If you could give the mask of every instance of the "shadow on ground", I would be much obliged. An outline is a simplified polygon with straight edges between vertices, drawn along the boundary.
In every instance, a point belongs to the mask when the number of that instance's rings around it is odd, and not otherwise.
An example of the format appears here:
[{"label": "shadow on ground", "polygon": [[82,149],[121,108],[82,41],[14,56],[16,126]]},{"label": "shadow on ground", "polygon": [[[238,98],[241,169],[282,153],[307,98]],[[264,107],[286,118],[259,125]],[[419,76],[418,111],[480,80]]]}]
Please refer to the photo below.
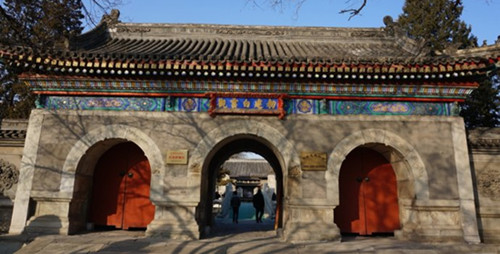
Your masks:
[{"label": "shadow on ground", "polygon": [[[217,219],[212,229],[212,233],[206,239],[186,241],[157,237],[146,237],[144,231],[124,231],[120,230],[93,232],[69,236],[56,235],[40,236],[32,239],[26,236],[0,236],[0,253],[42,253],[52,254],[115,253],[155,253],[178,254],[207,254],[212,253],[217,254],[228,253],[233,254],[248,253],[257,254],[270,253],[274,254],[285,253],[307,254],[344,253],[458,253],[499,253],[500,245],[453,243],[422,243],[399,240],[392,237],[344,237],[341,242],[290,243],[282,241],[277,235],[277,231],[273,230],[273,220],[266,220],[262,223],[257,224],[254,220],[240,220],[238,224],[233,224],[230,218],[225,220]],[[30,243],[22,247],[23,241]]]}]

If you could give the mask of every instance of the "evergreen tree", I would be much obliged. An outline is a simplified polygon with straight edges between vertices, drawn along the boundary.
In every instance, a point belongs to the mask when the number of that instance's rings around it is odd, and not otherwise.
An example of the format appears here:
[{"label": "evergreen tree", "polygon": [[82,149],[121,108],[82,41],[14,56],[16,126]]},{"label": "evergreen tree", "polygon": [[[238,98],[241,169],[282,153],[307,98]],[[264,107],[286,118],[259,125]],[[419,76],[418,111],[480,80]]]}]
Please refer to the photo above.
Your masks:
[{"label": "evergreen tree", "polygon": [[[90,0],[86,1],[80,0],[4,0],[0,7],[0,46],[25,46],[37,51],[47,51],[64,45],[66,41],[81,33],[83,27],[81,22],[85,20],[87,24],[96,24],[97,17],[122,4],[122,0]],[[17,81],[15,69],[0,63],[0,121],[4,118],[27,118],[34,105],[34,97],[26,85]]]},{"label": "evergreen tree", "polygon": [[485,78],[477,89],[473,91],[462,106],[462,110],[460,114],[464,119],[466,126],[466,128],[471,129],[478,127],[496,127],[500,125],[500,110],[499,91],[500,81],[497,74],[490,78]]},{"label": "evergreen tree", "polygon": [[54,47],[55,45],[80,33],[83,29],[81,19],[83,18],[82,11],[82,4],[81,0],[4,0],[4,7],[0,9],[0,43],[7,45],[26,46],[37,49],[46,49]]},{"label": "evergreen tree", "polygon": [[[122,0],[87,0],[84,5],[82,0],[4,0],[0,7],[0,46],[25,46],[40,51],[46,51],[61,46],[68,40],[82,32],[82,20],[90,24],[96,24],[97,16],[108,11],[113,8],[122,4]],[[16,73],[14,68],[5,66],[0,62],[0,121],[4,118],[27,118],[34,105],[34,97],[26,85],[16,81]]]},{"label": "evergreen tree", "polygon": [[[426,46],[435,54],[441,54],[447,47],[460,49],[477,46],[477,38],[471,34],[471,27],[464,22],[460,18],[463,9],[462,0],[406,0],[402,13],[399,17],[397,22],[402,29],[410,38],[417,39],[422,39],[426,42]],[[461,106],[462,110],[460,114],[464,119],[467,128],[484,127],[494,127],[499,125],[500,121],[498,103],[498,78],[486,78],[480,82],[480,86],[471,94]]]},{"label": "evergreen tree", "polygon": [[[23,46],[31,48],[34,50],[47,50],[63,44],[67,40],[76,35],[80,34],[83,29],[81,19],[83,18],[82,11],[82,4],[81,0],[5,0],[0,10],[0,44],[6,46]],[[7,118],[28,118],[30,110],[34,107],[35,96],[30,91],[26,84],[17,81],[15,68],[1,65],[2,72],[0,76],[0,119]]]},{"label": "evergreen tree", "polygon": [[34,105],[35,97],[30,91],[29,87],[22,83],[17,81],[15,73],[12,69],[8,70],[0,63],[0,109],[0,121],[4,118],[28,118],[30,112]]},{"label": "evergreen tree", "polygon": [[461,0],[406,0],[405,4],[403,8],[403,12],[399,17],[397,22],[409,37],[415,39],[424,39],[428,46],[432,52],[440,52],[450,46],[458,47],[459,49],[473,46],[477,46],[477,38],[471,34],[471,27],[464,22],[460,20],[463,7]]}]

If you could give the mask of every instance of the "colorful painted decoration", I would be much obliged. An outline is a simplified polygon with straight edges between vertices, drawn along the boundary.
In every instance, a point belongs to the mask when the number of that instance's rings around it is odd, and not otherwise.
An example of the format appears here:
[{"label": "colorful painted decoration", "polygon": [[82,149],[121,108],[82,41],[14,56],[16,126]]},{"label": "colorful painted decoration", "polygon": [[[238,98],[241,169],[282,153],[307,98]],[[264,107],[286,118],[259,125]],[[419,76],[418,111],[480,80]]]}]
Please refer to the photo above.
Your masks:
[{"label": "colorful painted decoration", "polygon": [[63,91],[77,94],[83,92],[122,93],[143,93],[147,96],[150,94],[162,94],[167,97],[169,93],[183,92],[200,93],[209,93],[213,91],[220,93],[233,93],[236,91],[240,93],[260,93],[289,94],[341,96],[346,97],[366,97],[367,101],[370,97],[391,98],[396,96],[402,98],[426,98],[441,99],[446,98],[459,100],[465,97],[472,92],[473,87],[467,88],[462,87],[458,88],[453,86],[425,87],[416,85],[362,84],[358,84],[354,85],[346,83],[291,83],[270,82],[256,83],[240,83],[209,81],[196,81],[176,80],[172,81],[148,80],[133,80],[123,81],[107,80],[103,81],[97,80],[33,80],[35,81],[26,81],[36,94],[45,93],[49,94]]},{"label": "colorful painted decoration", "polygon": [[60,96],[51,96],[47,98],[40,99],[39,106],[49,109],[55,109],[59,110],[63,109],[82,110],[114,110],[123,111],[127,110],[132,111],[164,111],[165,98],[137,97],[82,97]]},{"label": "colorful painted decoration", "polygon": [[196,109],[198,104],[195,99],[191,98],[187,98],[183,100],[182,101],[182,107],[185,111],[190,112]]},{"label": "colorful painted decoration", "polygon": [[458,105],[453,103],[384,101],[352,101],[305,99],[288,99],[280,103],[280,98],[259,97],[255,95],[247,97],[239,96],[225,96],[209,98],[203,97],[127,97],[101,97],[97,96],[89,97],[57,96],[40,96],[37,102],[37,107],[42,108],[60,110],[64,109],[75,110],[119,110],[142,111],[167,111],[190,112],[213,112],[217,114],[255,114],[274,115],[295,114],[321,114],[344,115],[426,115],[457,116],[459,111]]},{"label": "colorful painted decoration", "polygon": [[196,98],[186,97],[182,97],[180,98],[176,98],[176,101],[178,101],[178,106],[175,111],[186,112],[207,112],[209,107],[209,99],[207,98]]},{"label": "colorful painted decoration", "polygon": [[403,102],[371,101],[330,101],[331,114],[338,115],[356,115],[360,114],[371,115],[456,115],[455,105],[450,103],[437,103],[415,102]]},{"label": "colorful painted decoration", "polygon": [[297,113],[302,114],[313,114],[314,112],[313,102],[314,101],[310,100],[300,99],[302,100],[297,100],[297,104],[296,105],[297,109]]}]

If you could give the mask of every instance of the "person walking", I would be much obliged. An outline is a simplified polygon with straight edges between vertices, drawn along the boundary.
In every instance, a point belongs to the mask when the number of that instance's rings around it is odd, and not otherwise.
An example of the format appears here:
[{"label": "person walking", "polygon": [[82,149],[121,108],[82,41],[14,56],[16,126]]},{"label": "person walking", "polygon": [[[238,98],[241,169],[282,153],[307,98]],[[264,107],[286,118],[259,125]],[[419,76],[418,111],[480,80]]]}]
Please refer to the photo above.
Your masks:
[{"label": "person walking", "polygon": [[260,188],[259,187],[257,192],[253,197],[253,205],[255,209],[256,213],[256,222],[258,223],[262,223],[262,217],[264,212],[264,208],[265,204],[263,195]]},{"label": "person walking", "polygon": [[233,195],[230,202],[233,212],[233,223],[238,223],[239,210],[240,204],[241,206],[241,201],[237,193],[237,191],[234,191],[232,195]]}]

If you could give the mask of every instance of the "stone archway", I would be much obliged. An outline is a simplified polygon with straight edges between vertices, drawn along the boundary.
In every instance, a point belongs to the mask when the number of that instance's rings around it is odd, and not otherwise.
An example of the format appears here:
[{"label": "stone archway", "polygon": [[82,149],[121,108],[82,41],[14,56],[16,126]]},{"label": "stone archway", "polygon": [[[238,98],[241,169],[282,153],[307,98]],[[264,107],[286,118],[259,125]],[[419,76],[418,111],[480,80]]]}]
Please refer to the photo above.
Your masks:
[{"label": "stone archway", "polygon": [[151,138],[137,128],[124,125],[109,125],[91,130],[76,143],[69,152],[64,164],[60,187],[60,193],[64,196],[71,197],[68,217],[69,219],[69,233],[76,232],[84,227],[84,216],[78,216],[79,213],[86,212],[86,204],[88,200],[89,185],[85,179],[92,176],[95,164],[102,153],[110,147],[119,143],[130,141],[136,144],[144,153],[148,159],[151,166],[151,185],[150,198],[154,205],[156,200],[160,200],[163,195],[163,186],[162,182],[164,171],[163,160],[159,149]]},{"label": "stone archway", "polygon": [[402,231],[405,231],[405,227],[409,228],[414,226],[410,216],[412,203],[416,200],[429,200],[429,190],[427,173],[423,162],[418,153],[411,144],[395,134],[385,130],[373,129],[366,129],[349,135],[338,143],[328,158],[328,168],[325,177],[327,180],[327,197],[335,206],[339,206],[339,178],[341,166],[347,155],[357,147],[367,147],[379,153],[391,163],[396,175],[399,201],[401,225]]},{"label": "stone archway", "polygon": [[[256,136],[264,140],[273,147],[275,154],[279,154],[278,158],[283,169],[283,174],[284,184],[286,187],[286,181],[289,169],[295,169],[300,167],[300,160],[298,154],[290,141],[280,132],[276,129],[264,123],[252,120],[240,120],[238,121],[234,121],[221,125],[207,133],[204,137],[198,144],[190,156],[190,160],[188,166],[189,174],[191,183],[196,184],[198,188],[201,181],[201,174],[205,158],[212,152],[214,148],[224,140],[230,140],[228,138],[243,134]],[[283,195],[288,196],[288,190],[285,188]]]},{"label": "stone archway", "polygon": [[[200,230],[202,237],[206,237],[209,229],[216,229],[219,234],[226,234],[229,228],[226,226],[225,230],[221,230],[224,223],[224,219],[217,221],[220,223],[215,223],[215,219],[212,212],[213,196],[215,189],[217,172],[223,163],[233,155],[242,152],[251,152],[259,155],[264,158],[274,171],[276,183],[276,217],[274,220],[274,229],[282,228],[283,210],[283,192],[284,188],[283,183],[283,168],[280,162],[279,154],[276,154],[274,147],[265,140],[256,136],[247,134],[242,134],[231,136],[217,144],[212,151],[206,158],[203,164],[200,191],[200,201],[198,207],[197,219],[199,222]],[[272,222],[268,220],[265,227],[262,225],[258,228],[253,227],[253,230],[273,230]],[[229,193],[226,197],[232,197]],[[241,204],[245,206],[246,202]]]},{"label": "stone archway", "polygon": [[[209,164],[215,153],[227,144],[242,138],[250,138],[255,140],[263,146],[267,147],[272,154],[276,157],[276,168],[280,168],[282,176],[281,182],[282,186],[282,196],[285,200],[288,195],[287,181],[290,169],[296,169],[300,167],[299,157],[292,144],[281,132],[274,128],[261,122],[250,120],[239,120],[230,122],[208,132],[206,136],[200,141],[190,157],[189,167],[190,182],[199,184],[198,188],[203,189],[202,184]],[[281,217],[286,221],[286,208],[283,206]],[[282,224],[286,223],[283,220]]]},{"label": "stone archway", "polygon": [[369,144],[371,143],[373,148],[385,156],[393,165],[398,181],[407,181],[410,188],[407,197],[415,197],[421,200],[425,200],[429,199],[429,193],[428,178],[425,166],[417,151],[413,147],[413,146],[403,139],[395,134],[385,130],[375,129],[368,129],[353,133],[339,142],[331,153],[328,158],[328,165],[325,177],[328,181],[327,190],[327,196],[329,201],[338,206],[338,182],[341,165],[347,155],[358,146]]},{"label": "stone archway", "polygon": [[121,139],[133,142],[143,150],[151,165],[152,173],[152,177],[151,186],[155,188],[155,189],[151,191],[152,196],[151,197],[152,200],[160,199],[163,194],[162,181],[165,170],[163,160],[160,149],[155,145],[155,141],[139,129],[134,127],[123,125],[107,125],[90,131],[77,142],[71,149],[66,158],[62,171],[62,175],[60,187],[60,192],[63,193],[72,195],[74,188],[74,180],[80,161],[88,150],[94,145],[102,141],[109,140],[117,140]]},{"label": "stone archway", "polygon": [[[288,139],[278,130],[264,123],[252,120],[241,120],[237,121],[234,121],[221,125],[207,133],[204,137],[198,144],[190,157],[189,167],[189,172],[194,175],[201,173],[202,166],[205,158],[211,152],[213,148],[223,140],[229,137],[237,135],[246,134],[253,135],[261,138],[272,144],[275,149],[279,152],[282,164],[284,169],[289,169],[300,165],[300,162],[298,154]],[[284,178],[286,178],[288,171],[284,170]]]}]

